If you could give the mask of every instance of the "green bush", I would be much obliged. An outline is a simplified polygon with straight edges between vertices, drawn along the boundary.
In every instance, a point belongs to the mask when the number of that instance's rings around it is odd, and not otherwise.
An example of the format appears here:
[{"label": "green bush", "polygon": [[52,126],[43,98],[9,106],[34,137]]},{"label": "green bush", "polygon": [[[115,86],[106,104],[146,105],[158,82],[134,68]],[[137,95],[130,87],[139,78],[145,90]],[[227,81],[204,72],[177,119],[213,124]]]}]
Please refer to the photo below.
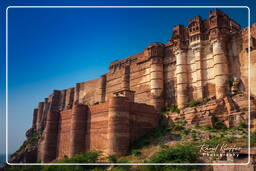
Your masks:
[{"label": "green bush", "polygon": [[220,130],[221,129],[226,129],[226,127],[222,121],[215,121],[213,125],[213,128],[216,129]]},{"label": "green bush", "polygon": [[235,139],[236,138],[232,136],[230,137],[225,138],[225,141],[229,143],[234,143]]},{"label": "green bush", "polygon": [[111,163],[117,163],[118,160],[116,155],[111,154],[107,156],[108,161]]},{"label": "green bush", "polygon": [[196,129],[200,129],[201,128],[199,124],[197,124],[194,126]]},{"label": "green bush", "polygon": [[185,129],[181,130],[181,133],[187,135],[190,133],[190,129]]},{"label": "green bush", "polygon": [[[100,154],[101,153],[96,151],[93,151],[89,152],[82,154],[75,155],[74,157],[70,158],[66,158],[62,160],[57,161],[54,163],[96,163]],[[49,166],[45,166],[40,170],[45,171],[71,171],[69,170],[78,171],[83,171],[88,169],[92,169],[99,168],[98,166],[89,165],[79,166],[72,166],[58,165],[60,166],[54,165],[47,165]]]},{"label": "green bush", "polygon": [[169,107],[163,107],[160,113],[163,114],[168,114],[170,112],[175,113],[173,112],[178,113],[180,113],[180,110],[177,105],[172,105]]},{"label": "green bush", "polygon": [[207,97],[203,99],[203,102],[207,102],[210,101],[210,98]]},{"label": "green bush", "polygon": [[204,128],[204,130],[208,130],[212,129],[211,125],[206,125]]},{"label": "green bush", "polygon": [[223,139],[219,137],[215,136],[212,136],[211,139],[210,139],[206,141],[205,140],[205,144],[209,145],[211,147],[216,147],[217,145],[222,143],[223,141]]},{"label": "green bush", "polygon": [[8,171],[38,171],[43,167],[39,166],[13,166],[9,168],[6,168],[3,170]]},{"label": "green bush", "polygon": [[28,139],[28,144],[34,145],[37,144],[41,137],[42,136],[36,135],[33,136]]},{"label": "green bush", "polygon": [[131,151],[132,155],[136,156],[136,157],[141,155],[141,154],[140,150],[136,149],[134,149]]},{"label": "green bush", "polygon": [[192,136],[192,140],[195,141],[197,140],[197,134],[196,133],[192,133],[191,136]]},{"label": "green bush", "polygon": [[239,124],[239,128],[246,128],[247,127],[245,122],[240,122]]},{"label": "green bush", "polygon": [[168,107],[163,107],[160,112],[160,113],[164,115],[168,113],[170,110]]},{"label": "green bush", "polygon": [[250,140],[252,146],[255,146],[256,144],[256,132],[251,132],[250,137],[251,137]]},{"label": "green bush", "polygon": [[[165,149],[161,151],[156,153],[153,157],[152,156],[148,162],[149,163],[194,163],[198,161],[198,147],[192,144],[188,144],[184,145],[178,145],[172,148]],[[147,166],[143,166],[143,168],[142,170],[154,171],[177,170],[183,171],[187,170],[191,170],[199,168],[198,166],[162,166],[151,165]]]},{"label": "green bush", "polygon": [[199,101],[192,99],[192,100],[188,102],[188,106],[191,107],[193,107],[199,105],[201,103]]},{"label": "green bush", "polygon": [[170,107],[170,111],[173,112],[180,113],[180,110],[177,105],[173,105]]},{"label": "green bush", "polygon": [[[114,166],[111,170],[112,171],[126,171],[130,170],[131,166],[129,165],[118,165]],[[127,160],[119,160],[118,163],[129,163],[129,161]]]}]

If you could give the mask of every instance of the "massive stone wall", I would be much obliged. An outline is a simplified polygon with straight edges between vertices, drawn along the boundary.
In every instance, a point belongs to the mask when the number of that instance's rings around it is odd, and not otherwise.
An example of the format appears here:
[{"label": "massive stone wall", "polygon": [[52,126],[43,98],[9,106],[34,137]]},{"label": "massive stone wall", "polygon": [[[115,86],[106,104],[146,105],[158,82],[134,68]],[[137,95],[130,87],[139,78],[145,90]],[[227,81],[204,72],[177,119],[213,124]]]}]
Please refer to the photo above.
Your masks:
[{"label": "massive stone wall", "polygon": [[[239,91],[243,91],[248,92],[249,80],[251,81],[250,91],[252,95],[256,96],[256,77],[254,76],[256,65],[256,24],[252,25],[250,39],[252,47],[248,48],[248,27],[241,30],[239,25],[223,12],[217,9],[209,14],[207,20],[197,16],[189,20],[188,26],[178,25],[173,27],[173,33],[169,42],[165,43],[152,43],[141,52],[132,56],[112,62],[109,67],[109,72],[94,80],[78,83],[72,88],[61,90],[56,90],[47,98],[38,104],[38,108],[34,109],[33,128],[38,132],[50,137],[53,136],[48,133],[52,126],[49,122],[49,118],[56,119],[50,122],[57,122],[58,140],[54,142],[58,149],[55,154],[50,158],[62,157],[66,155],[70,156],[82,150],[90,150],[94,149],[112,152],[122,152],[127,148],[127,144],[120,145],[120,149],[114,149],[115,144],[114,140],[121,142],[120,137],[115,134],[119,128],[115,123],[117,118],[115,110],[122,113],[124,118],[120,122],[129,120],[129,122],[124,122],[120,129],[124,129],[122,140],[129,139],[129,143],[142,135],[137,132],[143,130],[142,134],[156,125],[155,119],[155,111],[159,112],[164,106],[169,106],[173,104],[177,104],[179,108],[184,108],[190,100],[195,99],[200,101],[207,97],[221,99],[231,92],[230,85],[235,78],[241,79],[239,87]],[[115,102],[117,94],[124,96],[132,102],[128,103],[119,99],[121,104],[125,104],[120,110]],[[52,147],[42,142],[38,156],[44,156],[44,150]],[[77,141],[84,145],[73,149],[72,144],[77,144]],[[84,125],[80,122],[72,122],[76,118],[82,118]],[[85,138],[78,139],[74,137],[81,134]],[[248,53],[251,53],[250,64],[249,63]],[[248,77],[249,65],[251,74],[250,78]],[[81,111],[85,112],[85,116],[81,115]],[[54,112],[59,117],[53,117]],[[73,139],[67,138],[74,135]],[[78,128],[84,130],[79,132]],[[97,140],[100,136],[101,141]]]},{"label": "massive stone wall", "polygon": [[99,104],[93,105],[74,104],[71,109],[66,109],[60,112],[53,109],[49,110],[46,122],[46,127],[43,133],[43,138],[40,143],[38,159],[44,162],[48,162],[57,159],[74,156],[76,154],[93,150],[101,151],[107,153],[121,155],[125,154],[128,150],[130,144],[139,137],[142,136],[150,130],[158,125],[159,116],[153,106],[132,102],[130,98],[121,96],[110,97],[107,102]]}]

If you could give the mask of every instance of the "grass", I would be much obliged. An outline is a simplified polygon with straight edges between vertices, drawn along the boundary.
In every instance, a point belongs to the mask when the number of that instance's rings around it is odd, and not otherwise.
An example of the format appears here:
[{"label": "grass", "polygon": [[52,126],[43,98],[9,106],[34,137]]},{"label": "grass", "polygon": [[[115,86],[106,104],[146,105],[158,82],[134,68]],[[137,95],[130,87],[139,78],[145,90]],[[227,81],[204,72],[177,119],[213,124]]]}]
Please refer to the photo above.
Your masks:
[{"label": "grass", "polygon": [[171,105],[170,107],[166,107],[162,108],[161,113],[162,114],[168,114],[169,112],[176,113],[180,113],[180,110],[177,105]]},{"label": "grass", "polygon": [[189,101],[188,104],[189,107],[193,107],[199,105],[201,102],[193,99]]}]

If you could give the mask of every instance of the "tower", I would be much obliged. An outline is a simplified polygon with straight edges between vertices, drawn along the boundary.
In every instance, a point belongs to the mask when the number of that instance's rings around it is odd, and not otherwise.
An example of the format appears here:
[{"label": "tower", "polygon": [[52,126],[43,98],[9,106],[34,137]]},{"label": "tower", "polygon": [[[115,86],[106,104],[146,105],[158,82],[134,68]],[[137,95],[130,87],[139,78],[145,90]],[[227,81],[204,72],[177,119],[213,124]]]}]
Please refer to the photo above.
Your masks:
[{"label": "tower", "polygon": [[176,69],[175,71],[176,79],[177,93],[176,91],[177,97],[176,95],[177,104],[179,108],[184,108],[188,100],[188,82],[187,63],[187,48],[188,40],[187,42],[188,37],[185,27],[182,25],[178,25],[173,28],[173,33],[171,41],[174,54],[176,58]]},{"label": "tower", "polygon": [[160,111],[162,108],[164,104],[163,93],[164,87],[163,68],[163,63],[164,49],[165,45],[161,43],[152,43],[146,48],[144,52],[146,56],[150,59],[150,83],[151,105],[153,105],[157,111]]},{"label": "tower", "polygon": [[229,23],[230,21],[227,15],[218,9],[213,12],[209,14],[209,23],[210,35],[209,35],[212,47],[212,51],[214,60],[215,86],[216,90],[216,98],[221,98],[225,96],[227,92],[229,75],[228,74],[228,62],[226,52],[226,40],[227,40],[231,30],[230,29],[230,25]]}]

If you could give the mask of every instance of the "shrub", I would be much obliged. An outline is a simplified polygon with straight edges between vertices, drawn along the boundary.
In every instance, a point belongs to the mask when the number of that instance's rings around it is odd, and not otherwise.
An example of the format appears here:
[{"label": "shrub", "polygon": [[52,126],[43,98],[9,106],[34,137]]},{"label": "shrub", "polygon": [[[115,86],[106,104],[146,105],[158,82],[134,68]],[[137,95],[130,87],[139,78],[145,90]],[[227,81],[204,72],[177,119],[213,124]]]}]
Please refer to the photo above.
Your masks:
[{"label": "shrub", "polygon": [[207,102],[210,101],[210,98],[206,97],[203,99],[203,102]]},{"label": "shrub", "polygon": [[[131,166],[129,165],[118,165],[120,166],[115,166],[110,170],[113,171],[126,171],[130,170]],[[129,163],[129,161],[127,160],[119,160],[118,163]]]},{"label": "shrub", "polygon": [[247,127],[245,122],[240,122],[239,124],[239,128],[246,128]]},{"label": "shrub", "polygon": [[34,145],[37,144],[41,137],[42,136],[36,135],[33,136],[28,139],[28,144]]},{"label": "shrub", "polygon": [[212,129],[211,125],[206,125],[204,128],[204,130],[208,130]]},{"label": "shrub", "polygon": [[111,163],[117,163],[118,160],[116,155],[111,154],[107,156],[108,161]]},{"label": "shrub", "polygon": [[251,145],[256,145],[256,132],[251,132],[250,136],[251,138],[250,139]]},{"label": "shrub", "polygon": [[232,137],[227,137],[226,140],[228,143],[234,143],[235,139],[235,137],[231,136]]},{"label": "shrub", "polygon": [[197,139],[197,134],[194,132],[191,134],[192,136],[193,141],[196,141]]},{"label": "shrub", "polygon": [[181,130],[181,133],[187,135],[190,133],[190,129],[185,129]]},{"label": "shrub", "polygon": [[219,137],[213,136],[212,136],[210,140],[205,141],[205,144],[209,145],[211,147],[215,147],[219,144],[223,142],[223,139]]},{"label": "shrub", "polygon": [[151,163],[179,163],[184,162],[188,163],[197,161],[197,154],[198,152],[196,146],[195,146],[191,144],[186,144],[188,145],[178,145],[174,147],[166,149],[162,151],[156,153],[150,160]]},{"label": "shrub", "polygon": [[[94,151],[90,151],[92,152],[87,152],[82,154],[78,154],[71,158],[66,158],[62,160],[57,161],[54,163],[96,163],[100,154],[100,152]],[[42,171],[71,171],[69,170],[82,171],[88,169],[94,169],[99,167],[97,166],[90,165],[80,166],[64,166],[66,165],[59,166],[53,165],[50,165],[43,167]]]},{"label": "shrub", "polygon": [[182,125],[174,124],[171,126],[171,130],[174,131],[180,131],[184,130],[184,127]]},{"label": "shrub", "polygon": [[168,113],[170,111],[168,107],[163,107],[160,112],[160,113],[164,115]]},{"label": "shrub", "polygon": [[177,105],[172,105],[169,107],[164,107],[162,108],[160,113],[163,114],[168,114],[170,112],[174,112],[172,113],[176,112],[174,113],[180,113],[180,110]]},{"label": "shrub", "polygon": [[180,110],[177,105],[173,105],[170,107],[170,111],[173,112],[180,113]]},{"label": "shrub", "polygon": [[199,124],[197,124],[194,126],[196,129],[200,129],[201,128]]},{"label": "shrub", "polygon": [[140,150],[136,149],[134,149],[131,151],[132,155],[136,156],[136,157],[141,155],[141,154]]},{"label": "shrub", "polygon": [[213,125],[213,128],[216,129],[226,129],[226,127],[222,121],[215,121]]},{"label": "shrub", "polygon": [[199,101],[192,99],[192,100],[188,102],[188,106],[191,107],[193,107],[199,105],[201,103]]},{"label": "shrub", "polygon": [[[191,144],[187,144],[185,145],[178,145],[174,147],[166,149],[163,150],[153,155],[148,162],[151,163],[193,163],[198,161],[198,149],[195,145]],[[141,170],[155,171],[155,170],[159,171],[170,170],[181,170],[179,171],[192,170],[198,168],[198,166],[162,166],[151,165],[147,166],[143,166],[143,169]]]}]

